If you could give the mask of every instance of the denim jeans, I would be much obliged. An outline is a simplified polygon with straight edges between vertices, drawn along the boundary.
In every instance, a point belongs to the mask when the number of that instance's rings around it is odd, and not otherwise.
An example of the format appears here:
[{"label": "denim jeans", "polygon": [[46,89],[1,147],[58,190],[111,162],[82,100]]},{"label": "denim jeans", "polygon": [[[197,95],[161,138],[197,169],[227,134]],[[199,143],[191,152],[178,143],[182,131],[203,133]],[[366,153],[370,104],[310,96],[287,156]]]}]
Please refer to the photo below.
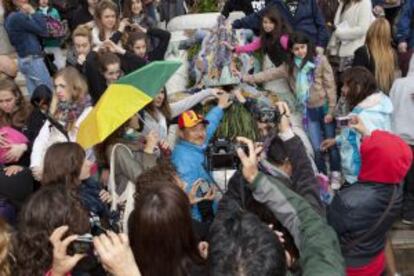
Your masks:
[{"label": "denim jeans", "polygon": [[[335,137],[335,124],[334,122],[327,124],[324,121],[325,112],[323,107],[319,107],[317,108],[308,108],[309,123],[308,128],[308,134],[312,144],[314,150],[315,156],[315,162],[318,169],[321,173],[327,174],[327,170],[324,157],[324,153],[320,149],[321,142],[326,139]],[[331,171],[340,171],[340,157],[338,149],[335,145],[329,151],[329,162]]]},{"label": "denim jeans", "polygon": [[39,56],[28,56],[23,58],[18,58],[19,69],[24,76],[26,81],[27,91],[28,89],[29,96],[31,96],[35,88],[40,85],[43,84],[49,87],[53,92],[53,87],[52,80],[43,59],[43,57]]}]

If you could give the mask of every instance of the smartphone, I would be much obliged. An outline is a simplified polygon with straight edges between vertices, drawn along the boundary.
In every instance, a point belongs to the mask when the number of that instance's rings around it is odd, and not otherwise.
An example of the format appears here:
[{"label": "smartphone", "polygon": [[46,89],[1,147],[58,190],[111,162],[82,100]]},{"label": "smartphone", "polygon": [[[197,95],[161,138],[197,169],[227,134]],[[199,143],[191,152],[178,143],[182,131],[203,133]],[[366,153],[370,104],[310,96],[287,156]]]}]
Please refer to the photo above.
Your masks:
[{"label": "smartphone", "polygon": [[346,127],[348,126],[350,121],[350,117],[348,116],[340,116],[342,117],[337,117],[336,119],[338,127]]}]

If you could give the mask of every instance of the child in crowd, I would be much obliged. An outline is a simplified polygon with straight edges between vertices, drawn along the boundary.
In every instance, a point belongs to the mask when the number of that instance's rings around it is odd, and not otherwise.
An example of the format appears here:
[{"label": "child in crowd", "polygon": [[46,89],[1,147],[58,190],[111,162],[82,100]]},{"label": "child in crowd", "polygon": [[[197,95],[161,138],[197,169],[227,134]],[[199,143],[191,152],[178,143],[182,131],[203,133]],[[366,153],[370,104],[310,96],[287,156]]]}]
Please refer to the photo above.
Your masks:
[{"label": "child in crowd", "polygon": [[143,4],[141,0],[125,0],[123,6],[123,17],[128,19],[132,28],[135,24],[147,29],[155,27],[156,27],[157,22],[156,22],[155,18],[154,18],[147,14],[143,6]]},{"label": "child in crowd", "polygon": [[[393,110],[393,106],[391,101],[388,96],[379,90],[374,76],[364,67],[354,67],[345,72],[343,78],[342,95],[351,111],[350,115],[358,115],[360,119],[370,132],[377,129],[391,131],[391,117]],[[360,150],[361,138],[361,134],[347,126],[341,128],[340,134],[334,138],[330,138],[323,141],[321,145],[321,150],[327,150],[333,146],[337,145],[340,150],[342,172],[345,178],[346,184],[352,184],[356,182],[361,166]]]},{"label": "child in crowd", "polygon": [[[335,137],[334,109],[336,104],[336,86],[333,75],[333,72],[327,58],[323,55],[316,55],[315,48],[309,39],[303,34],[297,33],[289,40],[290,60],[288,67],[288,75],[293,85],[293,79],[295,82],[293,91],[295,91],[297,102],[297,108],[302,111],[305,128],[312,144],[315,154],[315,162],[320,172],[327,174],[327,170],[324,156],[320,149],[320,145],[323,139]],[[339,188],[341,179],[340,170],[340,157],[337,147],[332,147],[329,152],[329,162],[331,174],[331,186],[335,189]]]},{"label": "child in crowd", "polygon": [[[47,38],[43,40],[44,52],[47,54],[52,54],[54,58],[54,63],[59,71],[61,69],[65,66],[65,60],[61,46],[62,42],[61,39],[55,38]],[[59,14],[58,10],[54,8],[49,5],[49,0],[38,0],[38,6],[37,11],[43,14],[51,17],[57,20],[61,20],[60,14]]]},{"label": "child in crowd", "polygon": [[[163,60],[168,47],[171,35],[169,32],[160,29],[154,28],[147,29],[141,28],[141,32],[134,32],[129,34],[127,42],[125,48],[129,51],[133,53],[142,60],[145,64],[157,60]],[[158,44],[156,46],[151,44],[156,40]]]},{"label": "child in crowd", "polygon": [[287,48],[288,34],[290,31],[290,27],[286,24],[284,20],[279,14],[276,8],[269,8],[264,14],[262,18],[262,22],[260,32],[260,37],[255,39],[250,43],[245,45],[241,45],[233,46],[225,42],[224,42],[227,47],[231,50],[237,53],[241,53],[252,52],[257,50],[261,48],[264,54],[267,54],[272,62],[276,67],[281,65],[283,62],[287,61]]}]

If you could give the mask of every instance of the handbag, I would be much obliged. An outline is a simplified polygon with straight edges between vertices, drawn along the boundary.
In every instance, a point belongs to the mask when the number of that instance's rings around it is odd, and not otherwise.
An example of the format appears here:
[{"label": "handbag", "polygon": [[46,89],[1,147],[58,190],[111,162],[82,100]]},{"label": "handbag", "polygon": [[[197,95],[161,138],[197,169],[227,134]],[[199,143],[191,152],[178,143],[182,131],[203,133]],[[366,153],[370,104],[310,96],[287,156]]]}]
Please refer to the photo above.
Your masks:
[{"label": "handbag", "polygon": [[118,224],[120,231],[127,234],[128,232],[128,219],[130,215],[134,208],[134,204],[135,184],[129,180],[125,189],[120,196],[116,191],[117,184],[115,181],[115,153],[118,148],[123,147],[128,150],[132,157],[133,154],[132,151],[126,146],[120,143],[118,143],[113,146],[111,153],[110,160],[110,170],[108,184],[108,190],[112,197],[111,211],[119,212],[120,216]]}]

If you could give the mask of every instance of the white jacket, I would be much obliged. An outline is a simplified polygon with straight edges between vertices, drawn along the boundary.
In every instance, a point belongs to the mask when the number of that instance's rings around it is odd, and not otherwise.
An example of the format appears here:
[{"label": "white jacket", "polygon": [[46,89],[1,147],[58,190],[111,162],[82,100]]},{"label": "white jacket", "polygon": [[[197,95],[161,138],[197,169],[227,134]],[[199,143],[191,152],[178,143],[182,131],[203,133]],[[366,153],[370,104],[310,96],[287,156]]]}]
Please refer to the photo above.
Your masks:
[{"label": "white jacket", "polygon": [[[33,144],[30,166],[32,168],[36,167],[42,169],[45,154],[48,148],[52,145],[59,142],[67,142],[66,138],[61,132],[51,125],[50,121],[46,121],[40,131]],[[73,130],[68,133],[70,141],[75,142],[76,138],[79,127],[81,123],[92,109],[92,107],[87,107],[81,114],[75,123]]]},{"label": "white jacket", "polygon": [[354,56],[354,51],[365,44],[365,37],[369,27],[375,18],[372,12],[372,5],[371,0],[362,0],[358,2],[354,2],[341,14],[343,7],[343,1],[341,1],[335,16],[334,23],[336,29],[332,36],[328,45],[328,49],[331,55],[337,55],[341,57],[350,57]]}]

